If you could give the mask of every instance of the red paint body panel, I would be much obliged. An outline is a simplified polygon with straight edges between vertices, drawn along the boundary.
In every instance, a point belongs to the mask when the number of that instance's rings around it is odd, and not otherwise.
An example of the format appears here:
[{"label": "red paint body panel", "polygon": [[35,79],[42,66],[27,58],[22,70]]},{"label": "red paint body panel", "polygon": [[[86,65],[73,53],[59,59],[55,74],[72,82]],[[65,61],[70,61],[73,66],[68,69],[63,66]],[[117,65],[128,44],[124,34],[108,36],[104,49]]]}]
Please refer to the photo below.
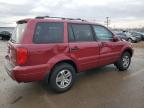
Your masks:
[{"label": "red paint body panel", "polygon": [[[121,41],[113,42],[100,42],[96,41],[88,42],[68,42],[68,33],[67,24],[70,23],[90,24],[94,24],[92,23],[80,21],[59,20],[47,19],[27,19],[27,26],[24,32],[23,37],[20,42],[18,44],[10,42],[8,44],[8,53],[6,57],[6,59],[5,66],[8,73],[13,79],[19,82],[26,82],[42,80],[45,78],[47,74],[49,74],[55,65],[56,64],[62,61],[68,60],[74,63],[76,66],[78,72],[84,71],[93,68],[109,64],[111,64],[117,61],[121,56],[124,50],[128,49],[132,50],[131,45],[126,42]],[[36,44],[33,42],[33,38],[35,30],[36,24],[39,22],[63,22],[64,24],[64,42],[62,43],[42,44]],[[16,48],[26,48],[28,52],[28,55],[27,60],[25,64],[19,65],[16,62]],[[78,51],[70,50],[74,48],[78,48]]]},{"label": "red paint body panel", "polygon": [[85,71],[85,70],[93,68],[99,65],[99,59],[100,53],[99,55],[100,49],[100,43],[98,42],[77,42],[75,43],[69,43],[69,47],[70,49],[73,48],[77,48],[80,50],[76,51],[70,51],[70,54],[73,59],[75,59],[76,62],[77,60],[78,67],[80,72],[81,71]]}]

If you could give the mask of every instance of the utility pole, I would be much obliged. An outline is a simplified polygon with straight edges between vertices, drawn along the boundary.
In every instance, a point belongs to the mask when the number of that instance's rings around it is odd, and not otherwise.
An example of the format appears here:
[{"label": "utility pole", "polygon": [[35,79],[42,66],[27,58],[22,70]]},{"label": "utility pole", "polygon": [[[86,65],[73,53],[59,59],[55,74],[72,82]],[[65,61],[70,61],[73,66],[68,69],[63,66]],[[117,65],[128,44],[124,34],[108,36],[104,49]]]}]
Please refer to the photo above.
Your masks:
[{"label": "utility pole", "polygon": [[107,27],[109,27],[110,21],[109,17],[106,17],[106,19],[105,23]]}]

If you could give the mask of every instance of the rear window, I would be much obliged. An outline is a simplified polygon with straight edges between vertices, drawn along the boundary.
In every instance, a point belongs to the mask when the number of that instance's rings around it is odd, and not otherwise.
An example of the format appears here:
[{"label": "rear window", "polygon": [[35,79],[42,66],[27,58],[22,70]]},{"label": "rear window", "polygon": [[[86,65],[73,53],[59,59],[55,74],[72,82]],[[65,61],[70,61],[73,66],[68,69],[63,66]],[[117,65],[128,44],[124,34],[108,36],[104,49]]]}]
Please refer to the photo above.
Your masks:
[{"label": "rear window", "polygon": [[24,24],[18,24],[14,30],[11,37],[11,41],[15,43],[19,43],[23,35],[25,29],[27,25],[27,23],[22,23]]},{"label": "rear window", "polygon": [[41,23],[37,23],[36,30],[35,28],[34,41],[36,43],[62,43],[64,39],[64,25],[63,23],[53,22],[39,22]]}]

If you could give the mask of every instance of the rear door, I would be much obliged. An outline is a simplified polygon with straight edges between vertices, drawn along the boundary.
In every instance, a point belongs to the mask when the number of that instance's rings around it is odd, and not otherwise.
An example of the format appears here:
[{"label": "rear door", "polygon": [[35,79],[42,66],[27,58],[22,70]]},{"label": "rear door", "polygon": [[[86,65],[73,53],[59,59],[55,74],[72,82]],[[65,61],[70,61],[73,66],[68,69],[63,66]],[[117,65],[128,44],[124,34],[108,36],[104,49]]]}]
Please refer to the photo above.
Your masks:
[{"label": "rear door", "polygon": [[99,50],[100,52],[99,45],[100,43],[95,41],[95,39],[92,31],[92,27],[90,25],[86,24],[68,24],[69,38],[69,45],[71,57],[73,57],[78,64],[79,66],[80,71],[83,71],[91,68],[96,67],[98,66],[99,56]]},{"label": "rear door", "polygon": [[[65,53],[69,52],[68,45],[68,44],[64,42],[64,23],[62,22],[47,22],[43,21],[45,22],[38,22],[36,25],[36,27],[34,33],[33,42],[34,44],[28,46],[29,52],[29,58],[28,65],[32,64],[34,65],[45,64],[54,58],[55,58],[56,61],[58,59],[54,57],[56,57]],[[53,61],[54,63],[54,60]]]}]

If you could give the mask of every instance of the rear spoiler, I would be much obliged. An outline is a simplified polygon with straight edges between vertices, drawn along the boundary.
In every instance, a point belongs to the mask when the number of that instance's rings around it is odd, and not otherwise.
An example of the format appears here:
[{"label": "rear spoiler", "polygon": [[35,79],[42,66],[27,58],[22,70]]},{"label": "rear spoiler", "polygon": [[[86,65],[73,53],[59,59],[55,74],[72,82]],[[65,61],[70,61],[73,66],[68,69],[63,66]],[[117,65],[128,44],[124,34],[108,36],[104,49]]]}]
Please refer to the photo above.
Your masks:
[{"label": "rear spoiler", "polygon": [[22,19],[24,20],[20,20],[15,23],[19,24],[27,23],[30,19]]}]

